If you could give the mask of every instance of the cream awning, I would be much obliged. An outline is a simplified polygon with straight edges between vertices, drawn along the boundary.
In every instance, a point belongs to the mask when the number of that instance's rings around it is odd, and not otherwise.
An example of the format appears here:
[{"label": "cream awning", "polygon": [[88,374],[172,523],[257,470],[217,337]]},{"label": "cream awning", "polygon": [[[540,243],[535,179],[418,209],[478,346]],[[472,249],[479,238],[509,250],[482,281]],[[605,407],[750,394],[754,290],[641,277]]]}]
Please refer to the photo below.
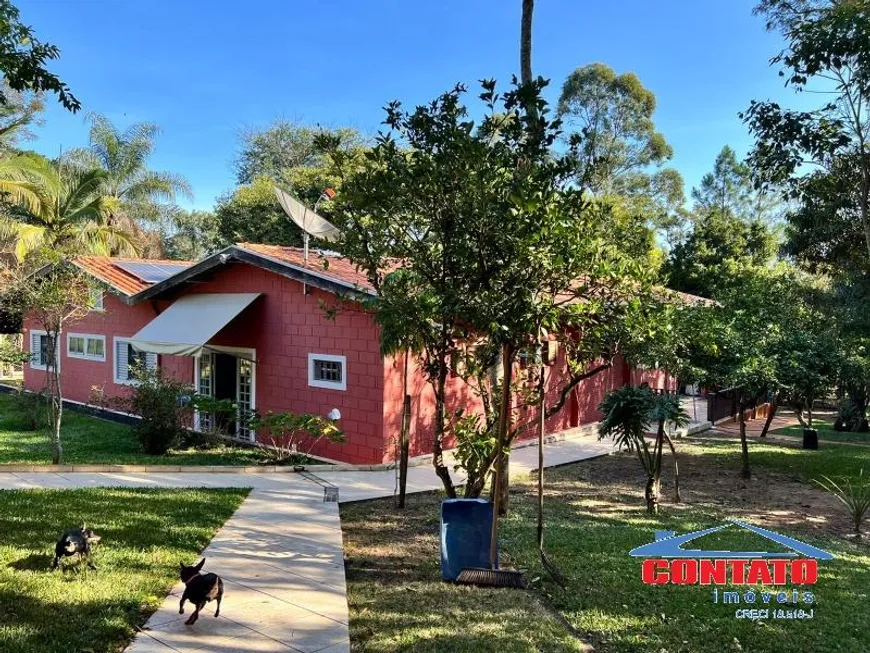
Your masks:
[{"label": "cream awning", "polygon": [[256,299],[260,293],[204,293],[187,295],[180,298],[132,337],[129,342],[137,350],[159,354],[181,356],[198,356],[204,351],[219,351],[228,349],[220,346],[209,346],[208,342],[224,327]]}]

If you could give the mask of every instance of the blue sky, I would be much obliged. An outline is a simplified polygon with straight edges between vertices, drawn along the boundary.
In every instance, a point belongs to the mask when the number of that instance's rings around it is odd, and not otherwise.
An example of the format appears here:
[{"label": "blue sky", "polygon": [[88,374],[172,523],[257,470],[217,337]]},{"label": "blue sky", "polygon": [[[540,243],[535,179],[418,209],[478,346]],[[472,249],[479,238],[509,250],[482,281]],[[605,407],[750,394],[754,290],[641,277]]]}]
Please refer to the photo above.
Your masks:
[{"label": "blue sky", "polygon": [[[234,186],[231,164],[242,128],[266,126],[276,116],[332,126],[351,125],[369,134],[378,130],[385,102],[397,98],[410,105],[425,102],[460,81],[472,84],[482,77],[494,77],[506,84],[518,67],[520,0],[248,0],[244,2],[219,0],[18,0],[23,19],[40,37],[61,47],[61,59],[52,66],[83,103],[83,112],[101,112],[119,125],[150,120],[163,126],[151,167],[181,173],[192,182],[196,208],[211,208],[216,197]],[[737,115],[754,98],[774,98],[798,105],[767,61],[779,48],[778,38],[764,31],[763,21],[750,13],[755,0],[536,0],[532,70],[551,80],[550,96],[555,101],[564,78],[577,66],[600,60],[620,72],[631,70],[659,97],[655,123],[676,150],[672,165],[682,172],[690,189],[712,165],[716,154],[726,142],[743,155],[751,142]],[[86,143],[87,129],[82,114],[72,116],[52,102],[32,147],[48,155]]]}]

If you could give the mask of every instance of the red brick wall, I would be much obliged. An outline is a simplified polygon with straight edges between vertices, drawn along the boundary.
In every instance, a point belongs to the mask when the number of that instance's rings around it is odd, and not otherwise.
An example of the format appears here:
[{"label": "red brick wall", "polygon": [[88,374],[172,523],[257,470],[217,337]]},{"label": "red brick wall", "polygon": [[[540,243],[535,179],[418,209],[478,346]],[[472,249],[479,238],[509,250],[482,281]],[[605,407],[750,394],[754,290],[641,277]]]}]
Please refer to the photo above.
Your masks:
[{"label": "red brick wall", "polygon": [[[380,355],[379,332],[371,315],[358,308],[356,304],[342,304],[334,320],[327,319],[323,305],[338,306],[336,296],[308,287],[309,295],[304,294],[300,283],[244,263],[231,263],[217,270],[208,281],[192,285],[186,293],[259,292],[264,294],[219,333],[211,342],[220,345],[256,349],[255,383],[256,407],[261,411],[311,413],[325,416],[332,408],[338,408],[342,416],[339,423],[348,440],[343,445],[321,442],[312,450],[313,454],[355,463],[380,463],[384,457],[382,400],[383,386],[383,363]],[[347,359],[347,390],[308,387],[308,353],[344,355]]]},{"label": "red brick wall", "polygon": [[[559,412],[546,421],[546,432],[551,433],[596,422],[602,417],[596,409],[606,393],[627,383],[639,384],[645,381],[655,388],[667,387],[673,390],[675,382],[659,371],[642,372],[637,370],[630,370],[622,358],[618,358],[613,366],[578,384]],[[434,430],[434,392],[419,369],[411,363],[409,388],[411,396],[411,456],[431,453]],[[395,444],[400,434],[403,387],[403,356],[385,359],[384,378],[384,432],[387,445],[385,460],[394,460]],[[474,390],[458,377],[448,379],[447,396],[447,411],[448,417],[460,408],[482,412],[482,405]],[[568,374],[564,354],[561,350],[555,363],[547,368],[547,405],[552,406],[558,401],[565,379]],[[518,437],[522,440],[535,437],[536,409],[519,409],[515,416],[515,422],[522,430]],[[525,378],[525,372],[518,368],[514,378],[519,381]],[[453,442],[449,437],[445,442],[445,448],[452,446]],[[515,398],[515,407],[520,402]]]},{"label": "red brick wall", "polygon": [[[61,381],[64,398],[87,404],[96,391],[108,398],[120,396],[127,392],[128,386],[114,383],[114,337],[130,337],[168,306],[168,302],[145,303],[135,306],[128,306],[112,294],[106,293],[104,297],[104,310],[92,312],[80,321],[67,324],[61,338],[60,363]],[[105,348],[106,358],[104,362],[67,357],[67,336],[71,332],[106,336]],[[193,359],[161,355],[159,362],[162,368],[180,380],[193,382]],[[29,390],[40,391],[46,387],[46,373],[27,364],[24,368],[24,384]],[[31,330],[45,330],[29,316],[24,323],[24,346],[29,352]]]},{"label": "red brick wall", "polygon": [[[383,364],[379,349],[379,332],[371,315],[343,305],[334,321],[326,318],[321,303],[336,305],[335,296],[309,288],[312,294],[304,295],[300,283],[243,263],[232,263],[215,272],[209,280],[183,288],[181,293],[260,292],[264,295],[220,332],[211,342],[221,345],[256,349],[255,382],[255,404],[260,411],[288,411],[324,414],[337,407],[343,415],[340,424],[348,440],[342,445],[321,442],[312,450],[314,454],[355,463],[380,463],[384,458],[382,395],[383,391]],[[155,317],[157,312],[150,302],[130,307],[107,294],[104,313],[93,313],[69,331],[106,335],[107,360],[103,363],[67,358],[65,339],[61,353],[61,373],[65,398],[87,403],[93,386],[104,388],[108,397],[125,392],[126,386],[113,384],[112,336],[129,337]],[[347,357],[347,391],[308,387],[308,353],[337,354]],[[160,365],[187,381],[193,381],[193,358],[160,356]],[[45,388],[45,373],[25,366],[25,384],[30,390]],[[25,342],[29,343],[30,329],[36,328],[29,319],[26,323]],[[172,301],[162,301],[156,310],[164,310]]]}]

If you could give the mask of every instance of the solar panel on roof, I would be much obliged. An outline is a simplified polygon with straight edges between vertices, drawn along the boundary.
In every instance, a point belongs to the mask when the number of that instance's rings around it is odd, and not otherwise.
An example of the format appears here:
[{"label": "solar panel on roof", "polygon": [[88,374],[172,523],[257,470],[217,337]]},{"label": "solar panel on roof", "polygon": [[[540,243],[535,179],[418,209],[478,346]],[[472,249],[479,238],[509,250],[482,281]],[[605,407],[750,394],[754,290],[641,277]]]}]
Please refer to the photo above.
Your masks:
[{"label": "solar panel on roof", "polygon": [[158,283],[165,280],[189,266],[183,263],[168,263],[115,261],[113,265],[122,270],[146,283]]}]

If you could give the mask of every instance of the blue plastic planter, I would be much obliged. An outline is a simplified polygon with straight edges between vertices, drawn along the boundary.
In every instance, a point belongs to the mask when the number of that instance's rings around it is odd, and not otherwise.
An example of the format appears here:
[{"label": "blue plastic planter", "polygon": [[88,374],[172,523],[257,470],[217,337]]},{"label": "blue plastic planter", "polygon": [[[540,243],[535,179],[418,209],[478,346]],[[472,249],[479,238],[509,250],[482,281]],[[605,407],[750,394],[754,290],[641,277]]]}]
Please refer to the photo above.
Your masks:
[{"label": "blue plastic planter", "polygon": [[489,501],[482,499],[445,499],[441,505],[441,570],[443,581],[455,581],[464,568],[490,568],[489,553],[493,513],[493,506]]}]

